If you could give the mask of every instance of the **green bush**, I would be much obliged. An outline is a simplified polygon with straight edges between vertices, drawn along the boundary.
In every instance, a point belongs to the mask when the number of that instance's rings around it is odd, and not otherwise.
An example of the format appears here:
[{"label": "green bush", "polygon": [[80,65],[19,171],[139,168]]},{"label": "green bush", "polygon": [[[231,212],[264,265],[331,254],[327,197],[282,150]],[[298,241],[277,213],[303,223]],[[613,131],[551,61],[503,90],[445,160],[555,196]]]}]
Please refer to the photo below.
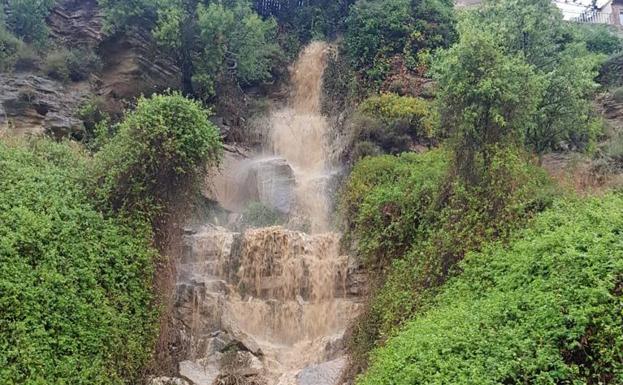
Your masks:
[{"label": "green bush", "polygon": [[414,143],[431,141],[437,126],[437,116],[431,103],[423,99],[387,93],[371,97],[363,101],[356,110],[351,120],[353,132],[353,148],[351,157],[355,162],[364,156],[379,153],[397,154],[409,150]]},{"label": "green bush", "polygon": [[351,347],[355,364],[364,368],[369,351],[395,332],[397,328],[427,307],[445,281],[455,273],[455,266],[469,250],[477,250],[488,242],[507,239],[514,230],[520,228],[535,213],[550,205],[553,193],[549,180],[543,171],[531,165],[513,150],[497,150],[481,184],[470,185],[453,175],[448,151],[436,150],[421,155],[405,154],[399,157],[384,157],[364,159],[355,167],[342,196],[342,210],[346,223],[346,240],[356,245],[355,251],[364,261],[371,275],[377,277],[368,308],[354,329]]},{"label": "green bush", "polygon": [[122,211],[155,219],[165,205],[183,199],[178,195],[189,189],[199,175],[202,167],[217,164],[221,153],[221,143],[219,131],[209,120],[209,111],[204,110],[200,103],[186,98],[177,92],[165,95],[155,95],[150,98],[139,97],[136,109],[128,113],[118,128],[117,134],[95,156],[94,176],[97,181],[96,194],[101,206],[110,208],[114,211]]},{"label": "green bush", "polygon": [[80,106],[76,115],[83,121],[84,131],[84,135],[81,140],[90,151],[98,151],[102,146],[108,142],[112,135],[111,117],[105,110],[105,105],[106,101],[102,98],[98,97],[94,97]]},{"label": "green bush", "polygon": [[602,85],[609,87],[618,87],[623,86],[623,53],[619,53],[612,56],[607,60],[605,61],[600,69],[598,80]]},{"label": "green bush", "polygon": [[619,52],[623,49],[623,39],[622,39],[619,31],[613,26],[602,24],[585,24],[575,23],[571,25],[575,28],[576,38],[585,42],[587,47],[591,52],[608,55],[612,55]]},{"label": "green bush", "polygon": [[435,198],[440,185],[448,169],[448,154],[443,150],[435,150],[424,154],[406,153],[396,156],[388,155],[364,159],[355,166],[342,193],[341,200],[341,216],[347,221],[345,237],[357,245],[357,254],[365,260],[368,266],[386,265],[394,258],[402,256],[411,246],[417,236],[418,227]]},{"label": "green bush", "polygon": [[45,75],[49,76],[51,78],[61,81],[69,81],[70,77],[70,72],[68,66],[68,58],[70,54],[69,50],[62,48],[51,50],[45,58],[42,69]]},{"label": "green bush", "polygon": [[7,71],[12,70],[17,60],[19,50],[23,43],[0,24],[0,71]]},{"label": "green bush", "polygon": [[139,24],[149,27],[151,22],[155,21],[157,14],[157,2],[153,0],[96,0],[103,13],[104,19],[104,31],[111,35],[116,32],[123,31],[134,25]]},{"label": "green bush", "polygon": [[157,332],[157,315],[153,305],[152,283],[154,251],[151,247],[151,231],[141,223],[121,221],[114,218],[105,218],[92,206],[82,178],[87,177],[87,156],[67,145],[40,140],[24,144],[8,145],[0,141],[0,383],[32,385],[47,384],[137,384],[142,369],[149,359]]},{"label": "green bush", "polygon": [[621,295],[623,268],[621,233],[623,229],[623,198],[617,194],[600,198],[557,203],[552,209],[538,216],[530,227],[516,236],[510,245],[492,244],[479,253],[469,254],[461,265],[462,274],[448,283],[431,308],[406,325],[404,329],[373,354],[372,365],[366,374],[358,380],[359,385],[402,384],[617,384],[623,381],[623,347],[621,309],[623,302]]},{"label": "green bush", "polygon": [[402,121],[409,125],[412,137],[427,138],[431,137],[435,133],[436,123],[436,118],[433,107],[430,102],[423,99],[409,96],[401,96],[391,93],[387,93],[371,97],[363,101],[358,108],[359,112],[366,115],[377,118],[387,125],[391,125],[398,121]]},{"label": "green bush", "polygon": [[79,81],[86,80],[91,73],[101,70],[102,63],[99,57],[91,49],[72,49],[60,48],[52,51],[46,56],[43,69],[44,73],[53,78],[62,81]]}]

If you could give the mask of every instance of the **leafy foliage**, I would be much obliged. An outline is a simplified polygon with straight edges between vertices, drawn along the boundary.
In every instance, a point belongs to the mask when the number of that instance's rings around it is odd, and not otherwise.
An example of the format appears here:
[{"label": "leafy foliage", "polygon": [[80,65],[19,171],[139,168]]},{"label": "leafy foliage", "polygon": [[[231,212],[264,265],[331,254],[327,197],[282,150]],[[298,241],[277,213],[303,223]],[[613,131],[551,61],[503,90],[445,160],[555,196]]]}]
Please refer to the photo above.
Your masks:
[{"label": "leafy foliage", "polygon": [[282,27],[295,37],[297,41],[304,44],[314,39],[321,39],[332,38],[341,32],[343,32],[345,20],[347,16],[350,5],[354,3],[354,0],[310,0],[303,2],[295,0],[283,0],[276,2],[269,3],[256,0],[253,5],[257,12],[265,16],[274,16]]},{"label": "leafy foliage", "polygon": [[601,199],[562,202],[536,219],[529,229],[519,234],[509,246],[493,244],[480,253],[469,254],[461,266],[463,273],[448,284],[431,309],[419,316],[373,355],[373,363],[368,373],[359,380],[358,384],[416,384],[591,383],[615,384],[623,381],[621,325],[621,275],[623,271],[620,233],[623,225],[621,208],[623,201],[620,196],[612,195]]},{"label": "leafy foliage", "polygon": [[616,28],[608,25],[598,24],[579,24],[579,23],[575,25],[577,38],[585,42],[587,49],[591,52],[607,55],[613,55],[623,50],[623,40]]},{"label": "leafy foliage", "polygon": [[345,36],[345,44],[354,67],[358,70],[363,70],[370,79],[377,82],[383,80],[384,76],[388,73],[391,60],[396,55],[404,56],[408,68],[413,70],[417,65],[417,53],[423,50],[429,50],[449,44],[453,37],[453,2],[444,0],[420,0],[416,1],[404,0],[358,0],[351,8],[347,21],[347,32]]},{"label": "leafy foliage", "polygon": [[158,20],[154,33],[155,37],[177,57],[183,73],[186,92],[196,91],[204,98],[214,96],[217,82],[221,82],[231,74],[243,85],[247,85],[270,78],[274,58],[279,52],[279,46],[275,43],[276,23],[272,20],[263,20],[252,10],[247,1],[233,1],[228,6],[221,3],[212,3],[205,5],[198,1],[184,2],[170,2],[158,9]]},{"label": "leafy foliage", "polygon": [[12,34],[5,28],[4,28],[0,22],[0,71],[7,71],[12,70],[17,60],[20,47],[23,43],[23,42]]},{"label": "leafy foliage", "polygon": [[447,135],[454,137],[456,162],[460,175],[476,182],[482,169],[475,167],[479,160],[484,160],[483,168],[490,167],[491,151],[498,145],[503,144],[508,145],[519,142],[531,117],[536,111],[536,95],[540,92],[538,80],[532,68],[517,55],[507,55],[500,48],[495,36],[481,30],[479,25],[465,22],[460,25],[460,41],[442,55],[436,70],[440,89],[438,97],[441,102],[442,123]]},{"label": "leafy foliage", "polygon": [[[442,56],[438,69],[438,79],[443,82],[441,97],[445,112],[454,112],[446,126],[449,130],[458,122],[472,126],[475,134],[493,144],[500,138],[499,134],[510,134],[516,140],[523,140],[528,147],[540,154],[555,148],[562,142],[579,149],[586,149],[595,137],[599,128],[591,114],[591,106],[588,100],[595,88],[594,78],[600,57],[587,51],[585,42],[575,37],[571,27],[564,23],[560,11],[548,0],[489,0],[476,10],[468,13],[461,22],[459,44]],[[466,55],[475,60],[471,63],[484,65],[489,71],[480,71],[477,65],[461,64]],[[516,68],[523,78],[514,75],[510,68]],[[459,112],[467,104],[472,106],[463,113]],[[487,121],[480,124],[478,115]],[[468,100],[461,99],[463,94],[468,95]],[[476,85],[476,90],[464,87]],[[527,92],[520,92],[522,87],[526,87]],[[471,144],[464,142],[468,149]]]},{"label": "leafy foliage", "polygon": [[371,97],[363,101],[359,106],[352,120],[354,138],[352,159],[357,160],[365,156],[383,153],[397,154],[409,150],[414,142],[425,141],[432,138],[437,125],[437,117],[431,104],[424,99],[387,93]]},{"label": "leafy foliage", "polygon": [[[274,55],[279,53],[279,48],[274,42],[277,24],[274,20],[264,21],[244,3],[237,4],[232,8],[227,8],[220,4],[213,3],[205,7],[199,5],[197,22],[200,33],[200,43],[204,48],[202,53],[203,63],[208,63],[206,68],[200,68],[200,72],[197,76],[204,78],[208,77],[212,74],[220,75],[220,71],[229,70],[233,71],[238,79],[243,85],[247,85],[270,78]],[[218,44],[213,44],[214,40]]]},{"label": "leafy foliage", "polygon": [[43,68],[44,73],[53,78],[62,81],[77,81],[86,80],[91,73],[101,70],[102,64],[100,59],[91,49],[74,49],[60,48],[52,51],[46,56]]},{"label": "leafy foliage", "polygon": [[9,30],[28,43],[42,43],[47,39],[48,29],[45,20],[50,10],[54,4],[54,0],[6,0],[4,10],[8,15],[5,22]]},{"label": "leafy foliage", "polygon": [[600,70],[598,79],[601,84],[608,87],[616,87],[623,86],[623,52],[618,54],[614,55],[604,62]]},{"label": "leafy foliage", "polygon": [[156,95],[150,98],[140,98],[134,111],[129,112],[118,128],[117,134],[96,154],[94,171],[97,181],[97,198],[101,205],[119,211],[145,216],[153,220],[160,214],[163,206],[179,197],[175,196],[190,186],[199,174],[201,167],[216,164],[220,158],[221,148],[220,135],[217,128],[209,121],[209,111],[204,110],[198,102],[185,98],[178,93],[173,93],[166,95]]},{"label": "leafy foliage", "polygon": [[498,239],[505,239],[536,212],[549,205],[551,192],[549,182],[544,173],[527,163],[524,158],[512,150],[499,149],[494,154],[489,168],[480,184],[470,184],[452,174],[450,156],[446,151],[436,150],[421,155],[407,154],[396,157],[367,158],[357,164],[349,180],[343,196],[342,209],[347,222],[346,236],[356,247],[357,254],[363,258],[369,270],[379,278],[368,308],[356,326],[353,335],[351,347],[357,364],[364,367],[369,351],[395,332],[396,328],[427,307],[441,286],[455,272],[454,267],[467,251],[479,249],[483,244]]},{"label": "leafy foliage", "polygon": [[150,246],[151,233],[146,226],[137,222],[129,224],[113,218],[104,218],[92,205],[82,180],[86,175],[87,159],[81,152],[66,145],[40,140],[25,144],[11,145],[0,142],[0,294],[0,384],[113,384],[136,383],[141,369],[148,359],[157,328],[151,288],[152,266],[156,253]]},{"label": "leafy foliage", "polygon": [[147,21],[154,20],[156,16],[156,12],[157,0],[97,0],[98,3],[104,14],[105,28],[110,34],[124,30],[132,25]]}]

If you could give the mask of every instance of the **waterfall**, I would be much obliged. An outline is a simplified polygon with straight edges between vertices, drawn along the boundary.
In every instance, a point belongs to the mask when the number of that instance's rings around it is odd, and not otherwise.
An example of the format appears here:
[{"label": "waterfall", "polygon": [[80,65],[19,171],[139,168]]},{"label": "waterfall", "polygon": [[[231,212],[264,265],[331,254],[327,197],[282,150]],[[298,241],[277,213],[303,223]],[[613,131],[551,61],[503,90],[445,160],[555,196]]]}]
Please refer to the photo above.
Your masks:
[{"label": "waterfall", "polygon": [[250,200],[260,200],[276,209],[307,221],[309,234],[279,226],[246,230],[241,232],[207,223],[186,233],[184,254],[179,263],[173,318],[177,337],[172,345],[179,362],[179,382],[198,385],[230,384],[303,385],[335,385],[345,364],[344,330],[360,309],[357,270],[349,256],[340,255],[340,235],[330,231],[330,201],[328,185],[334,172],[329,157],[329,124],[320,111],[323,78],[329,46],[325,43],[314,42],[304,49],[292,70],[288,103],[273,108],[270,114],[266,146],[260,153],[226,162],[220,179],[215,182],[215,199],[234,213]]}]

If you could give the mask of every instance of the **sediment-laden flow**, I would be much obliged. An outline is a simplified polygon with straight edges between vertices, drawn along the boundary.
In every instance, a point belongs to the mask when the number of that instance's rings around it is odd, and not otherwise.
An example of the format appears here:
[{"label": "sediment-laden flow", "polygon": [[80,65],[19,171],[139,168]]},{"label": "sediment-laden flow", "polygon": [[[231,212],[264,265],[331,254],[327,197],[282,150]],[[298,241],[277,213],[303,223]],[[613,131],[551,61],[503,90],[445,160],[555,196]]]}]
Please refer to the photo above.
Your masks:
[{"label": "sediment-laden flow", "polygon": [[[273,110],[267,147],[260,155],[238,162],[231,175],[221,203],[234,212],[240,206],[238,197],[251,196],[274,208],[307,219],[309,233],[273,227],[248,230],[240,233],[210,223],[188,231],[184,238],[185,250],[178,267],[178,279],[173,317],[177,334],[173,346],[180,361],[178,382],[197,384],[335,385],[345,364],[343,334],[348,324],[358,312],[362,280],[356,265],[349,257],[340,254],[339,234],[328,232],[330,221],[327,183],[331,174],[331,165],[328,159],[328,123],[320,112],[322,81],[328,49],[326,43],[314,42],[304,50],[292,70],[291,95],[288,105]],[[231,180],[240,185],[231,187]]]}]

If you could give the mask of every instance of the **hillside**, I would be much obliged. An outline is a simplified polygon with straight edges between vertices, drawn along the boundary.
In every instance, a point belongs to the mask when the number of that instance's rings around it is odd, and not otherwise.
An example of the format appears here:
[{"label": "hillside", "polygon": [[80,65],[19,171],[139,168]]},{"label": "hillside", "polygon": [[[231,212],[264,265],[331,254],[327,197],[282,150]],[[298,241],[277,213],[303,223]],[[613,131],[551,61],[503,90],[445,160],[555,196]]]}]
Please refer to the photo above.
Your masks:
[{"label": "hillside", "polygon": [[551,0],[486,0],[475,4],[445,0],[134,0],[3,0],[0,9],[0,385],[79,384],[216,385],[553,384],[623,384],[623,350],[621,309],[623,145],[623,37],[615,27],[569,22]]}]

